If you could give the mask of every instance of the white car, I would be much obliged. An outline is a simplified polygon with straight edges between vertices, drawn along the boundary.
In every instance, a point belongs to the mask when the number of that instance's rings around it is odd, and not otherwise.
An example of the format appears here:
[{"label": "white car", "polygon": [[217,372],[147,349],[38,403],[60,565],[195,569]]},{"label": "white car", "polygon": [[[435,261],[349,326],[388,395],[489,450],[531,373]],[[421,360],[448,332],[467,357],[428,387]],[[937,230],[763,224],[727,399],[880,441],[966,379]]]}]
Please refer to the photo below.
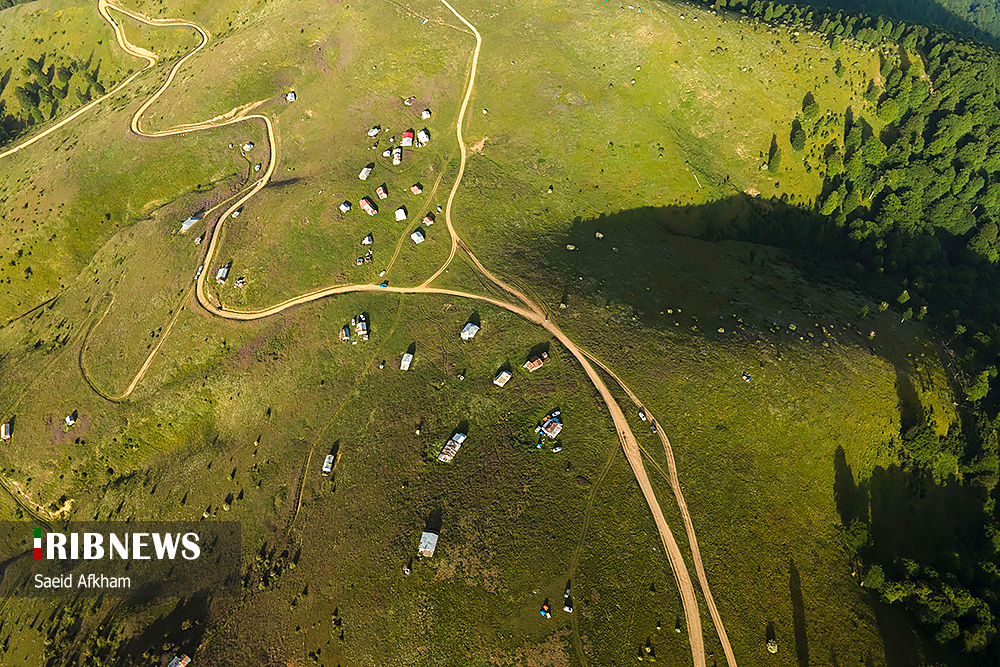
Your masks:
[{"label": "white car", "polygon": [[643,421],[647,421],[646,413],[642,410],[640,410],[638,414],[639,414],[639,418]]}]

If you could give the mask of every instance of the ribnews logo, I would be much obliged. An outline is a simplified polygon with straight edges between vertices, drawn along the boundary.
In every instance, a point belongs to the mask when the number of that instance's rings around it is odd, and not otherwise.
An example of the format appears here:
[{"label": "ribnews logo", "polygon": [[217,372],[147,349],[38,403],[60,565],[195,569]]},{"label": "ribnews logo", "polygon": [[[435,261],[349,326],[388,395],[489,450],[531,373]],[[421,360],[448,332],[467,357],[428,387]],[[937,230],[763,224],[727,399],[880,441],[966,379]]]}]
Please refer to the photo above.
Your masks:
[{"label": "ribnews logo", "polygon": [[[0,562],[7,564],[0,571],[0,594],[27,597],[98,595],[113,595],[148,598],[167,597],[221,597],[238,595],[240,591],[242,545],[239,522],[107,522],[89,521],[44,528],[20,522],[0,522]],[[29,543],[31,558],[24,549]]]},{"label": "ribnews logo", "polygon": [[[100,532],[74,532],[66,534],[58,532],[45,532],[45,559],[95,560],[105,558],[148,560],[154,558],[161,560],[167,558],[172,560],[179,556],[186,560],[195,560],[201,556],[200,538],[197,532],[178,533],[138,532],[119,534],[110,531],[105,547],[105,534]],[[43,557],[43,531],[37,526],[34,530],[33,558],[40,561]]]}]

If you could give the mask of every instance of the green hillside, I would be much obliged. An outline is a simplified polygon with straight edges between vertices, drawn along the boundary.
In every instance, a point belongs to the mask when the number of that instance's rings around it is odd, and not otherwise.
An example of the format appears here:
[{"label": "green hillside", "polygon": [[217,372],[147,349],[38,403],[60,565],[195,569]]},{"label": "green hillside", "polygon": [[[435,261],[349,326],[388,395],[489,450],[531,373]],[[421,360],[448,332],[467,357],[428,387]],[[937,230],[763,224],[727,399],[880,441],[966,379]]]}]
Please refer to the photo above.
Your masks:
[{"label": "green hillside", "polygon": [[[0,415],[14,433],[0,448],[0,519],[59,524],[66,519],[240,521],[244,540],[239,597],[156,601],[5,599],[0,604],[0,665],[161,665],[183,651],[198,665],[553,665],[696,664],[679,585],[607,402],[572,349],[539,324],[551,323],[615,374],[656,421],[642,415],[617,380],[600,370],[635,437],[653,492],[694,579],[695,559],[657,428],[669,438],[712,595],[740,665],[988,666],[998,654],[995,364],[1000,336],[995,325],[1000,116],[995,53],[925,27],[760,3],[626,4],[532,0],[454,5],[483,38],[468,109],[460,116],[477,42],[472,30],[438,0],[341,2],[156,0],[126,6],[153,18],[184,17],[211,33],[141,120],[150,133],[215,119],[217,126],[167,137],[139,137],[128,130],[134,114],[198,40],[193,29],[151,26],[118,16],[130,42],[163,55],[156,67],[88,113],[0,163]],[[1,95],[15,145],[70,112],[40,92],[108,89],[143,64],[120,49],[93,1],[44,0],[0,12],[0,52],[13,63]],[[315,300],[249,322],[216,316],[263,309],[319,288],[354,284],[374,289]],[[510,301],[462,248],[540,307],[537,324],[478,296]],[[725,648],[697,579],[695,593],[708,665],[724,665]],[[449,216],[463,244],[432,285],[452,293],[401,293],[443,270],[453,248],[444,209],[464,163]],[[382,156],[409,129],[428,131],[427,145],[405,151],[400,166]],[[536,434],[535,425],[557,408],[566,426],[555,441]],[[370,339],[342,342],[341,329],[364,313]],[[469,435],[452,464],[435,458],[457,430]],[[264,115],[276,130],[273,157],[260,119],[219,124],[248,113]],[[425,528],[441,535],[433,558],[416,555]],[[266,187],[237,207],[237,199],[270,170]],[[196,275],[205,275],[209,306],[199,305]],[[544,350],[547,363],[533,373],[521,365]],[[473,340],[458,337],[470,320],[482,326]],[[380,207],[373,217],[359,207],[366,195]],[[502,389],[492,382],[502,368],[513,375]],[[337,463],[328,477],[319,468],[329,453]],[[568,584],[576,605],[561,610]],[[203,217],[184,234],[182,220]]]}]

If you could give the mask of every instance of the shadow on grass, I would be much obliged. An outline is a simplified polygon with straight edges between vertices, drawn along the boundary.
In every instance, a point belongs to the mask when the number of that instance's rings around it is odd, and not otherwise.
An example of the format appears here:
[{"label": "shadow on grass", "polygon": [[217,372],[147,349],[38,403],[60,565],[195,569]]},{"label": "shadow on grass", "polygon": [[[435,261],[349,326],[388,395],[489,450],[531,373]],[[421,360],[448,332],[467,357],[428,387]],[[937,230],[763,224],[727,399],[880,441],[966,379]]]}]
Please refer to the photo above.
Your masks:
[{"label": "shadow on grass", "polygon": [[[174,652],[181,653],[194,654],[199,646],[208,626],[209,608],[210,599],[206,597],[181,600],[169,613],[161,615],[139,634],[131,638],[118,652],[113,661],[105,663],[111,665],[133,665],[142,660],[143,654],[152,648],[154,652],[171,644],[177,647],[176,651],[170,651],[169,659]],[[118,614],[125,617],[136,614],[143,608],[126,605],[119,609]]]},{"label": "shadow on grass", "polygon": [[[844,534],[864,563],[882,565],[887,580],[896,582],[908,580],[907,562],[931,568],[947,581],[975,590],[977,586],[968,564],[982,549],[982,491],[959,482],[953,476],[937,482],[927,470],[907,470],[895,465],[875,468],[868,479],[856,481],[842,448],[838,447],[834,454],[834,472],[833,487],[835,502],[845,529]],[[958,662],[952,647],[937,645],[918,624],[913,614],[903,608],[884,604],[874,595],[870,601],[884,649],[887,667],[916,667],[934,655],[947,664],[979,664],[973,656]],[[873,659],[868,655],[863,661],[867,664]]]},{"label": "shadow on grass", "polygon": [[837,446],[834,455],[834,497],[838,512],[844,525],[849,526],[857,520],[868,521],[869,501],[867,485],[858,486],[856,482],[852,471],[846,460],[846,455],[842,446]]},{"label": "shadow on grass", "polygon": [[805,606],[802,594],[800,575],[793,559],[789,565],[789,584],[791,600],[793,608],[793,621],[796,655],[798,667],[809,667],[809,651],[806,633]]},{"label": "shadow on grass", "polygon": [[[763,270],[776,256],[781,263],[793,260],[806,275],[855,292],[859,285],[849,279],[861,277],[861,271],[845,271],[842,260],[829,267],[832,259],[852,256],[860,247],[833,224],[811,211],[811,202],[802,207],[736,194],[699,206],[676,205],[630,209],[585,220],[577,218],[563,239],[555,239],[539,262],[562,272],[570,299],[578,290],[599,286],[603,298],[634,309],[651,322],[659,311],[685,301],[688,307],[697,309],[695,301],[707,302],[725,290],[739,298],[742,291],[750,288],[748,278],[769,273]],[[657,297],[667,290],[672,304]],[[665,276],[672,281],[661,290]],[[772,251],[760,245],[769,245],[782,250]],[[700,244],[696,239],[718,246]]]},{"label": "shadow on grass", "polygon": [[924,411],[912,379],[907,369],[899,364],[895,364],[896,380],[895,386],[899,403],[901,428],[904,432],[924,422]]},{"label": "shadow on grass", "polygon": [[425,531],[439,534],[443,524],[443,511],[440,509],[435,509],[428,514],[425,524]]},{"label": "shadow on grass", "polygon": [[525,359],[526,361],[536,357],[541,357],[542,353],[547,354],[550,352],[551,344],[548,340],[544,342],[540,343],[533,346],[529,351]]},{"label": "shadow on grass", "polygon": [[892,466],[887,468],[877,467],[870,478],[872,555],[878,562],[899,563],[902,558],[933,566],[938,572],[963,576],[960,563],[972,558],[979,550],[972,547],[981,539],[982,513],[982,500],[977,491],[951,478],[941,483],[935,483],[929,472],[916,473]]}]

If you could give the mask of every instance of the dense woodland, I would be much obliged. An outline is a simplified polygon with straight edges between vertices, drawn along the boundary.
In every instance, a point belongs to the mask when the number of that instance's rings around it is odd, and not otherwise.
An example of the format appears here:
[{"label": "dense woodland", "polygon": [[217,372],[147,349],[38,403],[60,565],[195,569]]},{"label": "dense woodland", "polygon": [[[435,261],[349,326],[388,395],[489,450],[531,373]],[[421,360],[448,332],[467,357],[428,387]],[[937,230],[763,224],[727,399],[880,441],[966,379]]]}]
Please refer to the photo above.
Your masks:
[{"label": "dense woodland", "polygon": [[987,42],[1000,43],[1000,0],[805,0],[801,4],[823,9],[827,8],[842,9],[855,13],[866,13],[911,22],[930,23],[951,31],[963,33]]},{"label": "dense woodland", "polygon": [[[932,415],[924,415],[905,431],[893,465],[856,484],[840,452],[836,467],[836,496],[847,546],[857,558],[864,586],[884,603],[906,606],[937,642],[976,656],[988,664],[1000,664],[1000,643],[997,639],[1000,598],[1000,528],[996,506],[998,495],[998,387],[990,385],[996,379],[1000,341],[1000,56],[991,48],[934,28],[755,0],[705,1],[709,4],[824,35],[835,50],[846,42],[883,48],[883,65],[878,80],[867,84],[868,109],[821,115],[818,101],[806,94],[801,113],[787,124],[793,155],[783,159],[816,160],[824,174],[824,190],[813,206],[793,206],[778,200],[756,207],[744,239],[792,248],[816,266],[833,267],[881,301],[881,309],[896,308],[902,319],[918,318],[937,328],[962,361],[958,384],[960,420],[944,437],[934,432]],[[842,77],[850,65],[837,61],[833,74]],[[772,142],[770,170],[781,157]]]}]

